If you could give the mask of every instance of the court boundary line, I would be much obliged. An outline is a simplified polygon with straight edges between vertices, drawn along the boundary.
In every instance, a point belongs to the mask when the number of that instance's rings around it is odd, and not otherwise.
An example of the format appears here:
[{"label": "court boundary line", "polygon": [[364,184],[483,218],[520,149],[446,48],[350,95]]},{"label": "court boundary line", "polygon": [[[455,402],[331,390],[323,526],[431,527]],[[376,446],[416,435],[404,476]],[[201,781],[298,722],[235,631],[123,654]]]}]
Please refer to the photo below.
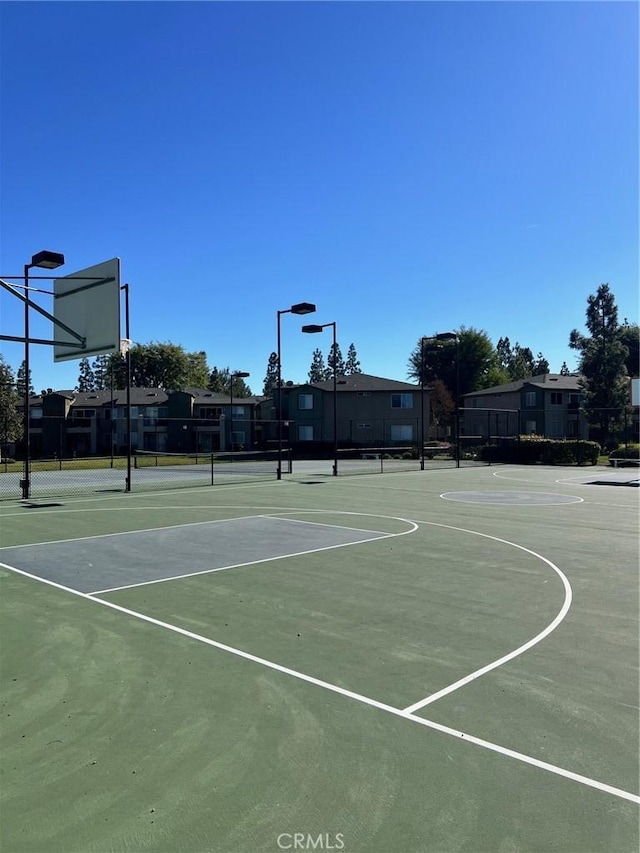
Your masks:
[{"label": "court boundary line", "polygon": [[[511,503],[503,503],[499,501],[471,500],[466,500],[459,498],[453,498],[448,496],[454,494],[465,494],[465,492],[444,492],[439,495],[442,499],[454,502],[470,503],[484,505],[514,506],[520,508],[524,507],[528,508],[556,506],[567,506],[585,502],[584,498],[577,496],[562,494],[560,496],[573,498],[571,501],[562,501],[555,503],[519,503],[515,502]],[[532,494],[546,495],[550,497],[559,497],[550,492],[529,492],[524,494]],[[519,493],[514,491],[514,494],[523,494]],[[492,492],[485,492],[490,494]]]},{"label": "court boundary line", "polygon": [[[250,516],[235,516],[230,518],[218,519],[210,519],[202,521],[181,523],[149,528],[90,535],[82,537],[74,537],[66,539],[52,540],[48,540],[43,542],[27,543],[21,545],[7,546],[0,547],[0,552],[11,549],[26,548],[37,546],[61,544],[76,542],[88,541],[101,538],[107,538],[134,534],[155,532],[174,529],[178,527],[186,527],[197,526],[205,524],[215,524],[227,521],[245,520],[249,518],[256,518],[255,514]],[[128,507],[122,509],[132,509]]]},{"label": "court boundary line", "polygon": [[[362,544],[403,535],[414,532],[420,524],[476,535],[523,551],[549,565],[559,577],[565,589],[565,599],[560,610],[554,619],[540,632],[510,652],[430,695],[409,706],[404,710],[415,711],[460,688],[513,659],[536,645],[548,636],[564,619],[570,607],[572,599],[572,587],[563,572],[549,560],[533,550],[496,536],[469,529],[446,524],[385,515],[348,511],[289,508],[255,516],[239,516],[235,518],[242,520],[255,517],[278,518],[287,512],[301,514],[325,514],[329,512],[340,515],[375,517],[391,519],[414,525],[414,528],[398,534],[383,534],[369,538],[360,542],[346,543],[275,557],[194,572],[166,578],[162,578],[93,591],[90,595],[104,594],[212,573],[223,570],[262,563],[293,556],[298,556],[355,544]],[[170,526],[165,529],[196,524],[210,523],[205,521]],[[281,520],[297,522],[298,519],[285,519]],[[83,541],[81,540],[62,540],[63,541]],[[147,531],[127,531],[131,532],[149,532]],[[230,519],[219,519],[215,522]]]},{"label": "court boundary line", "polygon": [[23,576],[148,623],[231,654],[238,657],[313,685],[441,733],[460,739],[477,746],[597,790],[640,805],[640,796],[624,790],[560,767],[500,745],[435,722],[346,689],[217,641],[147,615],[45,579],[0,562],[0,566]]},{"label": "court boundary line", "polygon": [[549,566],[559,576],[565,591],[565,596],[563,604],[556,616],[544,629],[532,638],[512,651],[425,698],[405,708],[405,712],[412,713],[449,694],[524,653],[536,645],[553,632],[564,619],[570,609],[573,597],[572,587],[567,577],[552,561],[529,548],[493,535],[435,522],[418,522],[420,523],[472,534],[516,548],[540,560]]},{"label": "court boundary line", "polygon": [[[226,505],[222,507],[196,506],[185,505],[160,507],[152,506],[101,508],[69,508],[48,510],[47,514],[63,514],[77,512],[98,512],[151,511],[155,510],[172,511],[201,511],[214,512],[218,510],[240,509],[245,511],[250,508],[262,511],[251,515],[209,519],[193,522],[186,522],[155,527],[88,535],[83,537],[73,537],[65,539],[49,540],[4,546],[0,546],[0,552],[11,549],[26,548],[41,545],[51,545],[141,533],[147,533],[191,526],[222,523],[226,521],[246,520],[260,517],[276,519],[287,512],[296,513],[320,513],[354,515],[378,518],[391,518],[411,524],[415,523],[405,518],[371,513],[344,512],[333,510],[300,509],[299,507],[249,507],[242,505]],[[403,534],[390,534],[385,531],[375,531],[364,528],[343,527],[345,529],[367,533],[376,533],[382,536]],[[322,526],[322,522],[307,522],[303,520],[282,518],[293,523],[307,523]],[[22,512],[3,516],[0,513],[0,518],[23,517]],[[324,525],[339,527],[341,525]]]},{"label": "court boundary line", "polygon": [[[400,533],[380,533],[372,531],[373,535],[365,539],[325,546],[317,548],[250,561],[168,577],[135,583],[112,588],[100,589],[86,595],[92,596],[130,589],[210,574],[231,569],[257,565],[277,560],[300,556],[377,541],[404,535],[414,532],[419,528],[416,523],[414,528]],[[257,517],[270,518],[270,516],[252,516]],[[355,528],[342,528],[355,531]],[[276,517],[276,520],[287,520]],[[337,525],[335,529],[342,529]],[[302,519],[299,523],[305,523]]]}]

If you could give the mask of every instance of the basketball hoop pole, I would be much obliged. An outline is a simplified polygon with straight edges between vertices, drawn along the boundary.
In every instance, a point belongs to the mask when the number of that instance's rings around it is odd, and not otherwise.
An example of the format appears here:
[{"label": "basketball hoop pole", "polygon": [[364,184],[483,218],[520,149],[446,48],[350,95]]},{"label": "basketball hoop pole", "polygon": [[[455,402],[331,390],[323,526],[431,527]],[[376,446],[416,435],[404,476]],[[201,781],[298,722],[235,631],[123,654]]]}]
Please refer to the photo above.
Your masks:
[{"label": "basketball hoop pole", "polygon": [[[29,499],[30,493],[30,413],[29,409],[30,399],[30,365],[29,356],[30,352],[29,343],[29,305],[28,300],[25,300],[24,307],[24,328],[25,340],[24,363],[25,370],[24,375],[25,386],[24,393],[25,416],[24,421],[24,434],[25,452],[23,478],[21,485],[22,487],[22,499]],[[28,286],[29,264],[24,264],[24,278],[25,290]]]}]

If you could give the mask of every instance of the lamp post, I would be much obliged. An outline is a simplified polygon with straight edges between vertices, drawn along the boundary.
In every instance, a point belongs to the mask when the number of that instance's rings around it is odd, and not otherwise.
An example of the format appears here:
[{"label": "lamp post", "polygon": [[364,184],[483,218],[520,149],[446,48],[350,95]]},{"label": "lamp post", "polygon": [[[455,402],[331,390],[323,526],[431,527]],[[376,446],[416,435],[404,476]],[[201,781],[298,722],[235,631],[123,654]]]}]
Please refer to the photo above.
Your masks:
[{"label": "lamp post", "polygon": [[[420,373],[421,395],[421,433],[422,439],[421,462],[421,470],[424,470],[424,441],[425,437],[424,426],[424,383],[425,363],[424,361],[426,352],[437,352],[440,348],[435,342],[437,338],[428,336],[420,338],[420,351],[421,369]],[[436,421],[436,441],[438,437],[437,426]]]},{"label": "lamp post", "polygon": [[25,410],[24,417],[25,458],[23,479],[21,483],[23,499],[28,499],[30,495],[30,420],[29,403],[30,397],[29,393],[30,377],[29,346],[29,321],[30,317],[29,312],[28,290],[29,282],[29,270],[35,267],[53,270],[61,266],[65,263],[64,254],[44,250],[32,256],[31,262],[24,265],[25,307],[24,321],[25,331],[25,353],[24,357],[25,367],[25,378],[24,401]]},{"label": "lamp post", "polygon": [[250,376],[250,372],[239,371],[235,371],[230,374],[230,448],[232,452],[234,450],[233,429],[233,389],[234,379],[239,378],[245,378]]},{"label": "lamp post", "polygon": [[445,332],[435,335],[437,341],[455,341],[456,384],[455,403],[455,419],[456,441],[456,467],[460,468],[460,421],[459,388],[460,384],[459,371],[459,335],[454,332]]},{"label": "lamp post", "polygon": [[421,398],[421,428],[420,433],[421,437],[420,454],[420,469],[424,470],[425,461],[424,448],[425,440],[424,417],[424,346],[426,338],[421,336],[420,345],[420,376]]},{"label": "lamp post", "polygon": [[290,313],[298,315],[304,315],[316,312],[316,305],[309,303],[303,302],[292,305],[289,309],[277,310],[277,368],[278,402],[277,410],[278,414],[278,450],[277,479],[281,481],[282,471],[282,386],[281,363],[281,326],[280,319],[282,314]]},{"label": "lamp post", "polygon": [[338,470],[338,448],[337,425],[337,363],[336,355],[337,351],[336,328],[336,321],[320,325],[306,325],[302,327],[302,332],[310,334],[321,333],[326,328],[331,326],[333,329],[333,433],[334,453],[333,476],[337,476]]}]

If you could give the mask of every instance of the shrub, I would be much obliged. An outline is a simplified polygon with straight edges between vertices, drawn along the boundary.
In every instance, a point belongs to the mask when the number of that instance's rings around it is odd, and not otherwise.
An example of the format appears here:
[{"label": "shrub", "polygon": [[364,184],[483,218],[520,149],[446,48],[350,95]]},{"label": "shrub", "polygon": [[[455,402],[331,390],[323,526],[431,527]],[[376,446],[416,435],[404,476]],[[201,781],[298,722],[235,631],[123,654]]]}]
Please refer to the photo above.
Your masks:
[{"label": "shrub", "polygon": [[597,464],[600,451],[600,446],[595,442],[579,440],[573,441],[546,439],[538,437],[522,436],[518,444],[495,446],[483,446],[480,456],[483,461],[494,462],[507,462],[515,464],[533,464],[540,463],[552,465]]},{"label": "shrub", "polygon": [[630,445],[626,448],[620,447],[608,454],[610,459],[627,459],[636,460],[640,459],[640,445]]}]

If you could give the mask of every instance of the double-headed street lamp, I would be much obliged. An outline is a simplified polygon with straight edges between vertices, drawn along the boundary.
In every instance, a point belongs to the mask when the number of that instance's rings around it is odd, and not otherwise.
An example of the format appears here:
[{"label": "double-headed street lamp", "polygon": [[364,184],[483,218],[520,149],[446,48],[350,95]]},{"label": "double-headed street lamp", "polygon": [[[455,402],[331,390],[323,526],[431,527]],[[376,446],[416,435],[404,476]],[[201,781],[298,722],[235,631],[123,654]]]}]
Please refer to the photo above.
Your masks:
[{"label": "double-headed street lamp", "polygon": [[30,396],[29,391],[30,381],[29,340],[30,331],[29,324],[29,300],[28,296],[29,280],[29,270],[34,267],[52,270],[61,266],[65,263],[64,254],[44,250],[32,256],[31,262],[24,265],[25,309],[24,317],[25,335],[24,370],[25,375],[24,404],[25,408],[24,417],[24,429],[25,451],[24,472],[21,484],[23,499],[28,499],[30,495],[30,415],[29,408]]},{"label": "double-headed street lamp", "polygon": [[277,382],[278,404],[277,408],[278,418],[278,450],[277,479],[280,480],[282,475],[282,385],[281,362],[281,337],[280,318],[282,314],[290,313],[298,315],[304,315],[316,312],[316,305],[309,303],[303,302],[292,305],[289,309],[277,310]]},{"label": "double-headed street lamp", "polygon": [[250,372],[239,371],[235,371],[230,374],[230,448],[232,452],[234,450],[233,425],[233,385],[235,379],[243,379],[250,376]]},{"label": "double-headed street lamp", "polygon": [[333,475],[337,477],[338,469],[338,446],[337,423],[337,356],[336,321],[318,325],[306,325],[302,327],[302,332],[311,334],[320,333],[327,327],[333,327],[333,424],[334,454]]},{"label": "double-headed street lamp", "polygon": [[435,335],[437,341],[447,342],[452,340],[455,341],[456,388],[455,397],[455,420],[456,442],[456,467],[460,468],[460,404],[459,395],[460,387],[459,364],[459,335],[454,332],[444,332]]}]

